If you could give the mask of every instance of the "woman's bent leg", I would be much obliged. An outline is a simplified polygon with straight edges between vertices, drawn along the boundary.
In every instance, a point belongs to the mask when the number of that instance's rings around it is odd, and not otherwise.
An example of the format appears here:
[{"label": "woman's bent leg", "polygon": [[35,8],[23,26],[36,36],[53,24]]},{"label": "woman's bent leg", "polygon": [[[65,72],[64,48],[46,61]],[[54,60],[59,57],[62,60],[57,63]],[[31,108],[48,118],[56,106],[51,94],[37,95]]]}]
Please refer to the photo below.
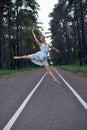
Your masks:
[{"label": "woman's bent leg", "polygon": [[27,55],[23,55],[25,56],[14,56],[13,59],[29,59],[31,58]]},{"label": "woman's bent leg", "polygon": [[47,70],[49,74],[52,78],[54,82],[60,83],[59,80],[58,81],[52,72],[49,66],[50,65],[46,65],[44,66],[46,70]]}]

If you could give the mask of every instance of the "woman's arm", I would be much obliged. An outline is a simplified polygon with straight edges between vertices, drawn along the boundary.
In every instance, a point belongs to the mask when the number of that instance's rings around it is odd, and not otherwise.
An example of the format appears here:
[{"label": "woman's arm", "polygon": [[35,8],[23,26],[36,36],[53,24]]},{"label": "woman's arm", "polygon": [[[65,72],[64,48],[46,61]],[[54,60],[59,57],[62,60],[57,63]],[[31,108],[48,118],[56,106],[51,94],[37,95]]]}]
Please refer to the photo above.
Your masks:
[{"label": "woman's arm", "polygon": [[40,45],[40,43],[36,36],[34,32],[35,28],[34,26],[32,29],[32,33],[35,40],[38,45],[39,47]]}]

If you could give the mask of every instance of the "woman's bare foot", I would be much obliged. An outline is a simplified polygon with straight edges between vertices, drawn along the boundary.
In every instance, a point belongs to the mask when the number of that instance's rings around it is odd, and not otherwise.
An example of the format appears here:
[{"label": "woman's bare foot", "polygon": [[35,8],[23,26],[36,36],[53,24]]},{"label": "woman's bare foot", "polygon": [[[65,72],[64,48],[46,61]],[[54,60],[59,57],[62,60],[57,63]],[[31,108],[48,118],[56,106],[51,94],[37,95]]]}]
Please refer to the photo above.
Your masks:
[{"label": "woman's bare foot", "polygon": [[14,56],[13,59],[20,59],[20,57],[16,56]]},{"label": "woman's bare foot", "polygon": [[55,77],[55,79],[53,79],[53,81],[59,84],[60,84],[59,79],[58,81]]}]

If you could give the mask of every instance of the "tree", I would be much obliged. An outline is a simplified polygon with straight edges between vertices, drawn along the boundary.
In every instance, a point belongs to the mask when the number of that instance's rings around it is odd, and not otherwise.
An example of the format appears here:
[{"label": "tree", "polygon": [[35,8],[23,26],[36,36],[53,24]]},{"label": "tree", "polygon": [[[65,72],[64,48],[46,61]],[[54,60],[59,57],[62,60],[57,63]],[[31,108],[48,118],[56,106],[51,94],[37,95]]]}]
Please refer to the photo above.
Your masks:
[{"label": "tree", "polygon": [[[87,44],[86,37],[85,33],[87,29],[86,24],[86,10],[86,1],[76,0],[60,0],[56,5],[53,11],[50,16],[52,17],[52,19],[50,23],[51,28],[50,29],[52,33],[52,38],[53,44],[61,50],[61,53],[56,60],[56,58],[52,58],[54,59],[54,63],[67,64],[78,64],[79,61],[79,65],[81,65],[86,64],[87,54],[87,47],[86,42]],[[84,6],[84,10],[83,8]],[[53,54],[52,55],[53,57]]]},{"label": "tree", "polygon": [[[1,38],[0,45],[0,68],[4,67],[8,69],[19,68],[28,66],[28,62],[30,64],[29,62],[24,60],[22,62],[20,59],[19,63],[18,63],[13,60],[13,56],[16,55],[21,55],[28,54],[28,47],[30,52],[34,51],[34,47],[35,48],[39,49],[33,44],[34,42],[33,37],[31,31],[32,23],[35,23],[37,26],[37,22],[38,12],[39,6],[35,0],[30,1],[28,0],[22,1],[24,0],[17,1],[9,0],[5,0],[0,12],[0,20],[1,33],[0,34]],[[38,35],[38,28],[36,32]],[[1,2],[0,6],[0,8],[2,4]]]},{"label": "tree", "polygon": [[82,0],[77,0],[79,1],[74,0],[76,1],[72,0],[69,0],[70,6],[72,5],[70,4],[74,4],[75,14],[76,19],[77,23],[78,38],[79,50],[79,51],[78,55],[79,53],[80,65],[85,64],[87,63],[87,58],[86,43],[86,39],[84,25],[85,27],[85,23],[84,20],[85,22],[84,16],[84,12],[83,8],[84,2],[83,4]]},{"label": "tree", "polygon": [[[16,10],[16,43],[17,51],[17,55],[19,55],[19,9],[22,5],[23,7],[23,1],[21,0],[16,0],[15,4],[16,8],[15,6]],[[17,64],[18,70],[19,68],[19,61],[18,59]]]},{"label": "tree", "polygon": [[4,4],[4,0],[0,0],[0,68],[1,68],[5,67],[3,65],[3,52],[4,54],[3,49],[3,12]]}]

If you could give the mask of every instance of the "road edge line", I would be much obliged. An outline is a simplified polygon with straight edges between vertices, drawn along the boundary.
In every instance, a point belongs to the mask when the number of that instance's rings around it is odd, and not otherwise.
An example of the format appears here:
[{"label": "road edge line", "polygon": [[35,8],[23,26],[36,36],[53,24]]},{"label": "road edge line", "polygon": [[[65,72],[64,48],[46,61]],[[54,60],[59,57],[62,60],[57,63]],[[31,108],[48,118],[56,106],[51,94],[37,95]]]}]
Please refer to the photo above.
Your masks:
[{"label": "road edge line", "polygon": [[86,110],[87,110],[87,104],[83,99],[72,87],[60,74],[54,67],[55,72],[58,74],[58,75],[63,81],[71,91],[74,95],[79,101]]}]

